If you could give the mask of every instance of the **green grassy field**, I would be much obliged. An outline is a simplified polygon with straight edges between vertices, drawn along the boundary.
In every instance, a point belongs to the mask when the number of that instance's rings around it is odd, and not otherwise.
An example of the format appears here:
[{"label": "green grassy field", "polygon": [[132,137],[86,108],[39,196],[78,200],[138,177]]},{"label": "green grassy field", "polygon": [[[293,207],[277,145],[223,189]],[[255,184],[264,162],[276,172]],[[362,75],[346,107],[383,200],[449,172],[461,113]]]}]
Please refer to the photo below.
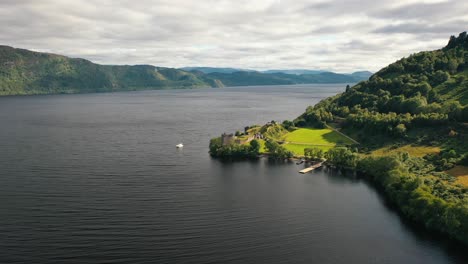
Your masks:
[{"label": "green grassy field", "polygon": [[260,153],[265,153],[266,151],[265,145],[265,141],[261,139],[256,140],[260,143]]},{"label": "green grassy field", "polygon": [[283,141],[287,142],[283,146],[287,149],[295,153],[295,155],[304,155],[304,149],[314,147],[322,149],[326,151],[338,145],[350,145],[354,143],[351,140],[336,132],[330,129],[319,129],[301,128],[289,133],[288,133],[283,137]]},{"label": "green grassy field", "polygon": [[347,144],[353,144],[353,142],[349,139],[334,131],[330,129],[317,129],[301,128],[285,135],[284,141],[294,143],[308,143],[312,145],[329,145],[334,146],[338,144],[340,145]]}]

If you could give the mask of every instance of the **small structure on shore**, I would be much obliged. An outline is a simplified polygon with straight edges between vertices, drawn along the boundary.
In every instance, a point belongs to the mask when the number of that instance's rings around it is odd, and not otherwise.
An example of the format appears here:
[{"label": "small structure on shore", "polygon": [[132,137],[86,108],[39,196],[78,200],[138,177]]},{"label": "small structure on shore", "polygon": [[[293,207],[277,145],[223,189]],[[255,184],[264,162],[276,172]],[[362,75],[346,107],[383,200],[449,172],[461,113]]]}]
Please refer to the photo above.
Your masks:
[{"label": "small structure on shore", "polygon": [[325,161],[321,161],[321,162],[316,163],[313,165],[309,167],[299,171],[300,173],[304,174],[314,170],[315,169],[316,169],[322,166]]},{"label": "small structure on shore", "polygon": [[232,144],[233,143],[235,138],[234,134],[229,134],[223,133],[221,136],[222,144],[223,146]]},{"label": "small structure on shore", "polygon": [[264,139],[264,136],[260,133],[253,134],[248,134],[241,137],[235,136],[235,135],[231,133],[232,134],[223,133],[221,136],[222,145],[224,146],[229,145],[233,143],[240,144],[245,144],[255,139]]}]

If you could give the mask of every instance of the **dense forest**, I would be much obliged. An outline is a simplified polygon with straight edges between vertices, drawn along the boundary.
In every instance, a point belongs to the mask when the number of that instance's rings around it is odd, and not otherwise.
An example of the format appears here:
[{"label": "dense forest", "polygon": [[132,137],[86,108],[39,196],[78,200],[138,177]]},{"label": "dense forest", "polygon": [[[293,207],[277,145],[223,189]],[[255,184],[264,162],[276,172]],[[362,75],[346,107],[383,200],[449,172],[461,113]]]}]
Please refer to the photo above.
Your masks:
[{"label": "dense forest", "polygon": [[[418,53],[402,59],[384,68],[372,76],[369,80],[361,82],[352,87],[347,87],[344,93],[324,100],[314,106],[308,107],[305,113],[293,121],[296,126],[319,127],[334,127],[358,140],[360,144],[355,149],[337,148],[329,151],[326,155],[330,162],[340,167],[353,169],[360,172],[382,187],[390,201],[397,205],[401,212],[409,218],[423,224],[428,228],[447,234],[468,244],[468,187],[455,183],[456,179],[445,172],[453,167],[468,168],[468,142],[466,138],[468,130],[468,34],[464,32],[457,37],[452,36],[446,47],[439,50]],[[382,156],[372,155],[372,151],[384,147],[396,149],[402,145],[421,146],[428,146],[440,148],[439,152],[416,157],[406,152],[394,153]]]},{"label": "dense forest", "polygon": [[78,93],[122,91],[152,89],[166,89],[233,86],[260,85],[300,84],[311,83],[355,83],[369,76],[358,74],[349,75],[326,72],[318,74],[303,74],[265,73],[250,71],[237,71],[228,73],[210,72],[206,73],[196,69],[190,71],[186,70],[142,65],[129,66],[103,65],[95,64],[87,60],[71,58],[53,54],[36,52],[4,46],[0,46],[0,95],[42,94],[63,93]]}]

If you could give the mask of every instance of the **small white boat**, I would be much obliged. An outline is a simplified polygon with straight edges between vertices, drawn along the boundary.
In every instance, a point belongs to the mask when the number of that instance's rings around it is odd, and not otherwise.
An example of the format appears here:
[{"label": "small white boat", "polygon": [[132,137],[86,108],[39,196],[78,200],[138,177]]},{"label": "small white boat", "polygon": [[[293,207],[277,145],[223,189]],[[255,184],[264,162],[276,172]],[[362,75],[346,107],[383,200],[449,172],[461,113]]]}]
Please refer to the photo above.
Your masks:
[{"label": "small white boat", "polygon": [[181,148],[184,146],[182,145],[184,144],[180,143],[176,145],[176,148]]}]

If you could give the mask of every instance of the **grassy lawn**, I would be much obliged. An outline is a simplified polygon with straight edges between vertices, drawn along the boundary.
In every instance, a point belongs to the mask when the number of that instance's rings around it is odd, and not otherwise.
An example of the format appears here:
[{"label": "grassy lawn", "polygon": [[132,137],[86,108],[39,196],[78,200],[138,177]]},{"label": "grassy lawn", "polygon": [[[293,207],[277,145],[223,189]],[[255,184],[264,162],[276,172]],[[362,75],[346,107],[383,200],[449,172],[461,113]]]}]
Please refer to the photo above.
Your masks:
[{"label": "grassy lawn", "polygon": [[406,152],[412,156],[415,157],[422,157],[428,154],[433,154],[441,152],[439,147],[425,146],[416,146],[406,145],[396,148],[386,147],[378,149],[372,152],[372,155],[377,156],[381,156],[388,155],[393,153],[402,152]]},{"label": "grassy lawn", "polygon": [[[265,134],[270,138],[276,140],[289,142],[282,145],[286,148],[298,156],[304,156],[304,148],[318,148],[327,151],[336,146],[348,144],[354,144],[351,140],[336,132],[330,129],[320,129],[300,128],[292,132],[288,132],[282,128],[277,128],[280,126],[274,126],[267,128],[269,129]],[[260,153],[266,153],[265,142],[264,140],[257,140],[260,144]],[[249,133],[257,132],[259,128],[257,127],[249,130]]]},{"label": "grassy lawn", "polygon": [[321,146],[313,145],[296,144],[290,143],[288,143],[283,145],[286,149],[292,151],[295,155],[302,156],[304,155],[304,149],[307,148],[318,148],[324,150],[322,151],[327,151],[332,148],[333,148],[333,145],[327,146],[319,145]]},{"label": "grassy lawn", "polygon": [[265,145],[265,141],[263,139],[259,139],[257,140],[260,144],[260,153],[265,153],[266,151]]},{"label": "grassy lawn", "polygon": [[468,187],[468,167],[466,166],[457,166],[446,172],[449,174],[453,176],[457,177],[457,183]]},{"label": "grassy lawn", "polygon": [[300,156],[304,155],[304,148],[319,148],[326,151],[338,145],[353,144],[351,140],[336,132],[330,129],[320,129],[300,128],[292,132],[286,134],[282,139],[286,142],[283,146],[287,149],[291,151]]},{"label": "grassy lawn", "polygon": [[336,132],[330,129],[317,129],[301,128],[285,135],[284,140],[288,142],[299,143],[308,143],[312,145],[318,145],[331,146],[347,144],[353,144],[353,142],[347,138]]}]

